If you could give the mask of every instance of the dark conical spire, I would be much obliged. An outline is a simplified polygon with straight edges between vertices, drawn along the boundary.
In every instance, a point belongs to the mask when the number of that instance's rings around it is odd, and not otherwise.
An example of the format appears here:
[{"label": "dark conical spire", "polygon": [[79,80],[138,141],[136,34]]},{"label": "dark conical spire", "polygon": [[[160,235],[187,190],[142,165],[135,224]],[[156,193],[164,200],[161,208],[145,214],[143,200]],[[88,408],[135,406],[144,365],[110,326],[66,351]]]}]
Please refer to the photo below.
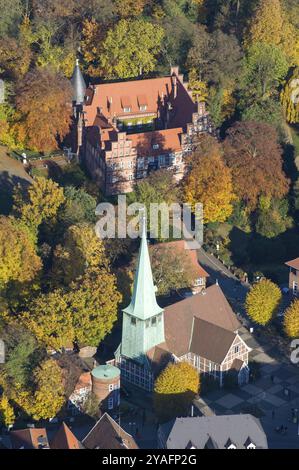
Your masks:
[{"label": "dark conical spire", "polygon": [[77,58],[76,63],[76,64],[73,75],[71,79],[71,81],[73,88],[73,100],[76,104],[77,105],[83,104],[86,90],[86,84],[83,77],[79,64],[79,60]]}]

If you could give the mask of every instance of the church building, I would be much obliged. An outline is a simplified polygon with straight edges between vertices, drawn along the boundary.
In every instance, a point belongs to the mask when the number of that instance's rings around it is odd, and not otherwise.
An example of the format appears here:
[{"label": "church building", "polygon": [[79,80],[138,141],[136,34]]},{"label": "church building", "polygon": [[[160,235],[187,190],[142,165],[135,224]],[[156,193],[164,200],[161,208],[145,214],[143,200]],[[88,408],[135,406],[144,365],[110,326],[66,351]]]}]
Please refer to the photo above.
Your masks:
[{"label": "church building", "polygon": [[222,387],[226,373],[235,372],[239,385],[247,383],[249,379],[248,356],[250,349],[240,336],[238,331],[241,325],[226,299],[221,289],[218,285],[211,286],[197,294],[162,309],[158,304],[156,298],[156,289],[154,285],[147,240],[145,224],[144,223],[137,268],[135,275],[133,293],[130,305],[123,310],[123,322],[121,343],[115,354],[116,363],[121,370],[122,379],[148,391],[152,391],[156,375],[170,362],[186,361],[191,364],[201,373],[213,377]]}]

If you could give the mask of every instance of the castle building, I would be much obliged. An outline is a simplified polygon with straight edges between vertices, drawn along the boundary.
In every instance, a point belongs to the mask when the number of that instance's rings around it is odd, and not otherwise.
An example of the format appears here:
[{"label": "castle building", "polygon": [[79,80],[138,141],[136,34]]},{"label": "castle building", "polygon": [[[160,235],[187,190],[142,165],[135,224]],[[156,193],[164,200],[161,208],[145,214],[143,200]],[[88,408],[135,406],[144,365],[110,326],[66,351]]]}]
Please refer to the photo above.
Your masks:
[{"label": "castle building", "polygon": [[241,325],[226,299],[219,285],[214,285],[199,293],[163,309],[157,304],[146,235],[146,228],[144,223],[137,268],[135,275],[133,293],[130,305],[123,310],[122,341],[115,354],[115,362],[120,369],[122,379],[148,391],[152,391],[155,377],[167,363],[172,362],[185,361],[193,365],[199,372],[214,378],[222,387],[226,375],[230,372],[234,372],[239,385],[247,383],[249,379],[248,356],[250,349],[240,336],[238,331]]},{"label": "castle building", "polygon": [[169,76],[154,78],[91,85],[84,90],[85,83],[77,62],[72,81],[74,92],[74,103],[77,115],[76,123],[77,129],[76,149],[79,149],[80,157],[91,176],[107,195],[132,192],[136,180],[146,177],[150,171],[162,168],[171,168],[177,180],[183,177],[185,169],[185,158],[190,154],[194,137],[206,133],[215,133],[204,103],[194,103],[192,96],[177,67],[172,67]]}]

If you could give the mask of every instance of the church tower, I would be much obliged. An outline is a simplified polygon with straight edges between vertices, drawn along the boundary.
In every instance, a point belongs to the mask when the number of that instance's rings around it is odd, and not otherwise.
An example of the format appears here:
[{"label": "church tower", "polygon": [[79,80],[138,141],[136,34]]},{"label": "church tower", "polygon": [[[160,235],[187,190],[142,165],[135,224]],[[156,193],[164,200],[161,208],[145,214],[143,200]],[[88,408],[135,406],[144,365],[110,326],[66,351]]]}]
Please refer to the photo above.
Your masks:
[{"label": "church tower", "polygon": [[76,63],[73,75],[71,79],[71,83],[73,88],[73,106],[74,124],[75,122],[74,130],[73,145],[72,145],[74,153],[80,154],[80,152],[83,142],[83,129],[84,125],[83,118],[83,107],[85,98],[86,88],[86,84],[83,77],[79,64],[79,60],[77,58]]},{"label": "church tower", "polygon": [[157,304],[149,254],[148,245],[146,235],[146,223],[143,219],[142,235],[137,268],[135,275],[133,293],[130,305],[123,310],[123,326],[122,333],[121,356],[137,361],[143,365],[146,361],[146,353],[152,348],[165,341],[164,332],[164,310]]}]

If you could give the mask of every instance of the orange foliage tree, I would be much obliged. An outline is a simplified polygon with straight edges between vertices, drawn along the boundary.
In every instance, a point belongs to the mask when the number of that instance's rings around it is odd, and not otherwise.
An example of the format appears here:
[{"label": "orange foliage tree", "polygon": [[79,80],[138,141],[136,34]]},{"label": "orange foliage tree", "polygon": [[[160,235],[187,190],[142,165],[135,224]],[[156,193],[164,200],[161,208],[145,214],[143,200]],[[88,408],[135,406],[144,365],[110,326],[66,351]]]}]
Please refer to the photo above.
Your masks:
[{"label": "orange foliage tree", "polygon": [[275,197],[279,198],[285,195],[288,191],[289,184],[282,167],[282,149],[278,142],[278,136],[276,130],[271,126],[265,123],[249,122],[238,122],[228,131],[224,146],[224,150],[225,160],[232,173],[234,192],[239,199],[244,201],[250,210],[256,209],[260,196]]},{"label": "orange foliage tree", "polygon": [[58,148],[57,138],[61,139],[68,133],[71,120],[71,112],[72,90],[70,82],[64,77],[50,68],[43,67],[35,69],[29,72],[18,85],[16,99],[17,110],[19,114],[19,120],[16,125],[16,129],[19,139],[28,148],[42,152],[46,152]]}]

